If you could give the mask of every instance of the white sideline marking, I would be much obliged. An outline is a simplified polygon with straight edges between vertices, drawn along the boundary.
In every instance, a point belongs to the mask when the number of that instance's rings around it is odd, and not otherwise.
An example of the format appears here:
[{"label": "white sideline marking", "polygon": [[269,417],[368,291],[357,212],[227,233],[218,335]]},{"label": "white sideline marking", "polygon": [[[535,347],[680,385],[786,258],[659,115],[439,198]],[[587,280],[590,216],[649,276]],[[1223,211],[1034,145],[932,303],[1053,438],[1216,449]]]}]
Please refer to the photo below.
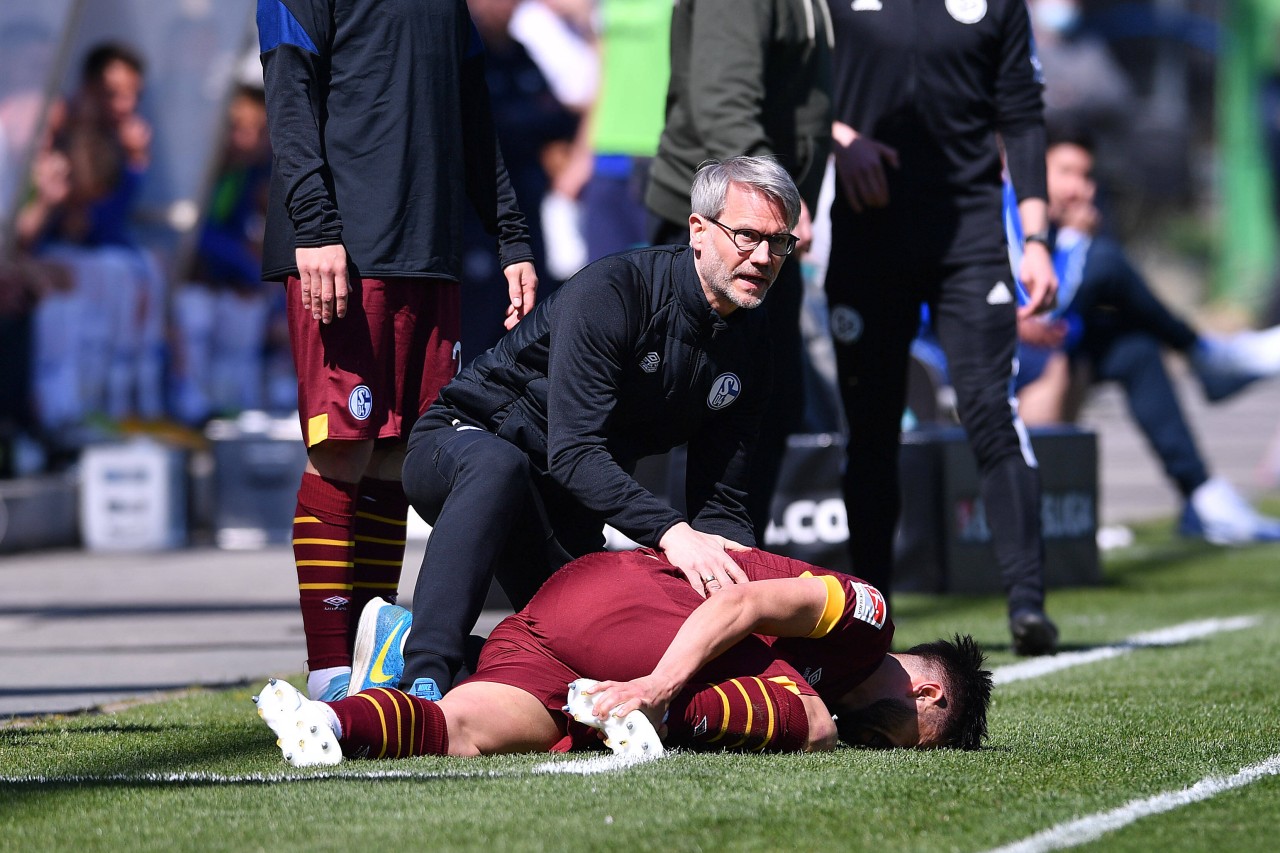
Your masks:
[{"label": "white sideline marking", "polygon": [[1055,826],[1012,844],[994,849],[988,853],[1039,853],[1078,845],[1092,841],[1145,817],[1165,812],[1211,798],[1226,791],[1248,785],[1263,777],[1280,774],[1280,755],[1274,755],[1260,763],[1248,766],[1229,777],[1208,777],[1183,790],[1165,792],[1145,799],[1132,801],[1114,810],[1102,812]]},{"label": "white sideline marking", "polygon": [[1255,615],[1221,619],[1211,619],[1189,622],[1167,628],[1137,634],[1117,644],[1080,651],[1059,653],[997,668],[993,673],[993,683],[999,685],[1043,676],[1053,672],[1120,656],[1141,648],[1177,645],[1217,633],[1240,630],[1255,626],[1260,620]]},{"label": "white sideline marking", "polygon": [[15,784],[91,784],[110,783],[133,784],[267,784],[292,781],[341,780],[421,780],[514,777],[528,774],[559,774],[588,775],[625,770],[636,765],[659,759],[652,757],[609,755],[575,759],[546,761],[525,769],[460,771],[390,770],[368,771],[324,771],[305,773],[270,773],[226,774],[198,772],[82,775],[28,775],[0,776],[0,785]]}]

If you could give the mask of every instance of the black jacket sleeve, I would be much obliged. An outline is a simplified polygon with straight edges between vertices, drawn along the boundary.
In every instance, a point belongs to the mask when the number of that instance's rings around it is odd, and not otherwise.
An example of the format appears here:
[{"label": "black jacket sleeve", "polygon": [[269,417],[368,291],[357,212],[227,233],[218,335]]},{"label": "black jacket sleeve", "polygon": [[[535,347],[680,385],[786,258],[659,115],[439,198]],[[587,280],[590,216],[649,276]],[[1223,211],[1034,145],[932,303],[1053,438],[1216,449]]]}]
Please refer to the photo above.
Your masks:
[{"label": "black jacket sleeve", "polygon": [[644,324],[643,311],[635,294],[644,290],[637,268],[625,260],[614,258],[595,263],[588,273],[597,279],[595,286],[564,288],[557,295],[556,311],[551,322],[551,344],[548,368],[548,465],[552,478],[569,491],[584,507],[641,545],[654,547],[669,528],[684,519],[678,512],[640,485],[617,462],[609,450],[609,428],[614,402],[622,391],[623,372]]},{"label": "black jacket sleeve", "polygon": [[515,263],[533,260],[529,231],[501,154],[492,117],[488,88],[485,80],[483,48],[478,33],[468,17],[462,15],[469,31],[461,36],[467,40],[461,78],[461,96],[464,145],[464,173],[467,195],[488,234],[498,237],[498,254],[500,266],[504,268]]},{"label": "black jacket sleeve", "polygon": [[[329,58],[332,42],[332,12],[328,0],[280,0],[307,34],[315,50],[287,42],[268,46],[261,54],[270,135],[273,148],[274,168],[283,178],[285,206],[295,229],[297,247],[311,247],[336,244],[342,242],[342,223],[333,192],[333,182],[323,154],[322,131],[325,98],[329,84]],[[269,13],[270,4],[260,3],[259,8],[259,29],[265,26],[260,16]]]},{"label": "black jacket sleeve", "polygon": [[996,86],[997,129],[1003,141],[1009,172],[1019,201],[1031,198],[1045,199],[1047,195],[1045,168],[1045,134],[1043,116],[1042,81],[1034,58],[1030,24],[1026,4],[1020,0],[1007,3],[1003,32],[1001,60]]}]

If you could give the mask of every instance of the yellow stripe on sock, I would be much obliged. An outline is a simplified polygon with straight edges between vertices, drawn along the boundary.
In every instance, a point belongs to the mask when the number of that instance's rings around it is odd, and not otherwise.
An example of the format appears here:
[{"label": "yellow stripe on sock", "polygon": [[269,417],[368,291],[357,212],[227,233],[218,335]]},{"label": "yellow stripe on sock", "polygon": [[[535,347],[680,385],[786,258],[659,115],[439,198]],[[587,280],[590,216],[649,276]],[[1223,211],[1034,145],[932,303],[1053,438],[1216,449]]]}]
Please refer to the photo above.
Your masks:
[{"label": "yellow stripe on sock", "polygon": [[400,758],[405,756],[404,749],[405,744],[402,714],[399,702],[399,697],[393,696],[393,704],[395,708],[397,737],[398,743],[395,758]]},{"label": "yellow stripe on sock", "polygon": [[295,524],[304,523],[321,523],[319,519],[313,516],[296,516],[293,520]]},{"label": "yellow stripe on sock", "polygon": [[313,560],[296,560],[295,565],[299,567],[335,567],[354,568],[353,562],[349,561]]},{"label": "yellow stripe on sock", "polygon": [[720,731],[708,741],[713,743],[723,738],[727,731],[728,722],[730,715],[730,707],[728,697],[717,683],[709,686],[711,686],[721,698],[723,711]]},{"label": "yellow stripe on sock", "polygon": [[753,720],[753,707],[746,690],[738,679],[731,679],[731,683],[738,689],[746,703],[747,715],[744,736],[738,741],[727,748],[735,749],[743,745],[749,739]]},{"label": "yellow stripe on sock", "polygon": [[393,590],[398,589],[398,582],[377,582],[353,581],[353,588],[376,589],[389,589]]},{"label": "yellow stripe on sock", "polygon": [[381,723],[382,749],[377,758],[385,757],[388,739],[386,721],[385,715],[379,703],[370,696],[363,692],[354,695],[369,701],[377,711]]},{"label": "yellow stripe on sock", "polygon": [[401,567],[403,563],[403,559],[391,560],[357,558],[354,562],[356,566],[388,566]]},{"label": "yellow stripe on sock", "polygon": [[379,544],[404,546],[406,543],[406,539],[390,539],[365,536],[355,536],[354,539],[357,542],[361,542]]},{"label": "yellow stripe on sock", "polygon": [[327,545],[343,547],[352,547],[355,541],[318,538],[296,538],[291,541],[294,546],[300,545]]},{"label": "yellow stripe on sock", "polygon": [[382,516],[362,511],[356,513],[357,518],[358,517],[372,520],[391,525],[403,527],[407,527],[407,519],[399,519]]},{"label": "yellow stripe on sock", "polygon": [[409,754],[414,755],[420,752],[425,752],[425,731],[419,747],[416,751],[413,745],[413,737],[416,732],[416,703],[410,697],[408,701],[410,716],[410,722],[409,745],[410,749]]},{"label": "yellow stripe on sock", "polygon": [[299,590],[342,590],[349,591],[353,588],[351,584],[335,583],[300,583],[298,586]]},{"label": "yellow stripe on sock", "polygon": [[757,677],[752,678],[760,687],[768,716],[767,726],[764,739],[758,748],[754,750],[758,752],[763,751],[770,742],[775,729],[776,719],[776,711],[772,697],[766,689],[762,681]]}]

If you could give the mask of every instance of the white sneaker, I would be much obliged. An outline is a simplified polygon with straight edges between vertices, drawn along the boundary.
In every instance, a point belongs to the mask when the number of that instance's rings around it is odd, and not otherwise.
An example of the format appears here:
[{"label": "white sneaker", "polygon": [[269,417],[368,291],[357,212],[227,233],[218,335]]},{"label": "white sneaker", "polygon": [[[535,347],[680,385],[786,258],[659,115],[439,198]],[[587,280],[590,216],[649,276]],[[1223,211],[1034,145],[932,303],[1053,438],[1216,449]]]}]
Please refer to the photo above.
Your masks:
[{"label": "white sneaker", "polygon": [[343,760],[336,733],[330,725],[329,716],[321,703],[307,699],[287,682],[272,678],[253,699],[258,709],[258,714],[278,736],[277,743],[286,761],[296,767],[323,765],[336,765]]},{"label": "white sneaker", "polygon": [[664,748],[652,724],[644,714],[637,710],[630,712],[623,717],[618,717],[611,714],[602,720],[594,715],[592,709],[593,701],[587,692],[598,684],[596,680],[580,678],[568,685],[568,700],[563,709],[568,715],[578,722],[604,732],[606,736],[605,743],[615,754],[638,758],[657,758],[663,756]]},{"label": "white sneaker", "polygon": [[1205,482],[1192,493],[1184,509],[1178,530],[1182,535],[1201,537],[1215,545],[1239,545],[1251,543],[1280,541],[1280,520],[1260,513],[1227,481],[1215,477]]}]

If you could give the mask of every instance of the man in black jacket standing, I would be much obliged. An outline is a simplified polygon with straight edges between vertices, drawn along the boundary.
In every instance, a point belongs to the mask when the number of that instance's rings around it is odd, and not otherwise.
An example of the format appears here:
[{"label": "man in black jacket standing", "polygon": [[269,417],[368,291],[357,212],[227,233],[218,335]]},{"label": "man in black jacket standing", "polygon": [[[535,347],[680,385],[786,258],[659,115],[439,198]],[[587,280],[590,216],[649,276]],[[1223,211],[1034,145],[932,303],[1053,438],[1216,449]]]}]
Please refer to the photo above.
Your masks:
[{"label": "man in black jacket standing", "polygon": [[[899,510],[898,445],[910,344],[919,326],[924,302],[947,356],[960,414],[980,468],[981,493],[1007,595],[1014,650],[1022,655],[1054,652],[1058,631],[1045,614],[1039,478],[1033,453],[1009,395],[1017,338],[1016,319],[1053,307],[1057,283],[1048,249],[1041,87],[1024,0],[950,0],[922,3],[839,0],[830,4],[835,34],[833,139],[839,188],[832,210],[832,249],[826,285],[841,393],[850,429],[845,484],[853,571],[886,592],[890,586],[894,531]],[[1002,224],[1001,144],[1015,188],[1025,245],[1017,279],[1011,274]]]},{"label": "man in black jacket standing", "polygon": [[470,202],[495,240],[508,289],[507,328],[532,308],[537,283],[526,225],[498,150],[484,77],[483,51],[463,0],[385,3],[374,0],[258,0],[257,18],[274,163],[263,253],[263,278],[286,282],[291,345],[299,378],[299,413],[309,460],[298,491],[293,543],[308,656],[308,691],[314,699],[345,696],[357,617],[370,597],[395,595],[403,558],[408,504],[399,481],[407,432],[459,367],[463,205]]},{"label": "man in black jacket standing", "polygon": [[[415,509],[433,526],[414,595],[414,624],[405,644],[401,690],[434,699],[453,685],[464,665],[464,643],[480,612],[491,578],[496,577],[516,608],[524,606],[547,577],[570,558],[601,549],[606,522],[641,545],[660,549],[701,596],[746,578],[725,551],[756,544],[745,504],[745,474],[769,393],[768,344],[759,307],[797,241],[791,233],[799,217],[800,197],[787,172],[770,159],[741,157],[707,165],[694,178],[689,247],[666,246],[620,253],[593,263],[569,280],[492,349],[468,365],[412,429],[404,470],[405,489]],[[687,442],[686,517],[637,483],[632,475],[637,461]],[[371,680],[352,689],[378,686],[382,667],[374,666]],[[645,602],[617,601],[617,608],[643,607]]]}]

